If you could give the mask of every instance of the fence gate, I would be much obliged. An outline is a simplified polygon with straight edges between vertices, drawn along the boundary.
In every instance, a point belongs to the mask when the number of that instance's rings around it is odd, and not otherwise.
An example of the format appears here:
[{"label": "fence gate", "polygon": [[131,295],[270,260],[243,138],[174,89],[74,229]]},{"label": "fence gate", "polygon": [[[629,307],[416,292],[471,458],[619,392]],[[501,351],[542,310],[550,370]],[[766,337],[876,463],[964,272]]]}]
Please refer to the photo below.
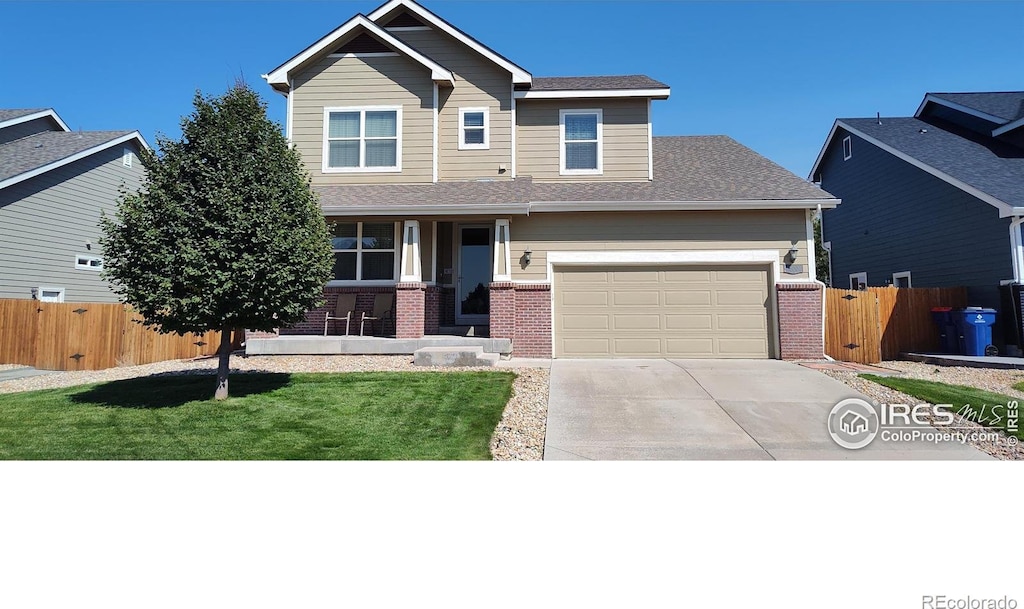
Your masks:
[{"label": "fence gate", "polygon": [[827,355],[837,360],[869,364],[881,362],[881,331],[879,317],[878,296],[872,292],[868,291],[830,289],[826,291],[826,338],[825,343]]}]

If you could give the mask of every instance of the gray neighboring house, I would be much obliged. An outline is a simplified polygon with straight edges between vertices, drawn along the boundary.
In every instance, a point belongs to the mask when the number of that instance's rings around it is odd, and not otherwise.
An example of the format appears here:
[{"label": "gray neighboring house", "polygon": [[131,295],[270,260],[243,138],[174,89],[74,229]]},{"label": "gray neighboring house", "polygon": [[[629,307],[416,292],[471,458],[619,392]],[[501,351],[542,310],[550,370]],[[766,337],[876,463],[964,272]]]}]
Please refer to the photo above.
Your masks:
[{"label": "gray neighboring house", "polygon": [[985,92],[977,93],[927,93],[913,117],[837,119],[811,171],[810,179],[842,199],[843,205],[823,212],[823,241],[830,247],[833,285],[840,288],[894,284],[915,287],[967,286],[970,304],[1012,311],[1001,306],[1001,285],[1024,283],[1024,251],[1020,226],[1024,218],[1024,92]]},{"label": "gray neighboring house", "polygon": [[35,299],[54,302],[117,302],[117,297],[99,277],[103,257],[98,245],[100,233],[98,222],[102,212],[113,214],[120,187],[137,188],[143,176],[143,168],[138,157],[140,150],[149,147],[138,131],[71,131],[52,109],[0,109],[0,298]]}]

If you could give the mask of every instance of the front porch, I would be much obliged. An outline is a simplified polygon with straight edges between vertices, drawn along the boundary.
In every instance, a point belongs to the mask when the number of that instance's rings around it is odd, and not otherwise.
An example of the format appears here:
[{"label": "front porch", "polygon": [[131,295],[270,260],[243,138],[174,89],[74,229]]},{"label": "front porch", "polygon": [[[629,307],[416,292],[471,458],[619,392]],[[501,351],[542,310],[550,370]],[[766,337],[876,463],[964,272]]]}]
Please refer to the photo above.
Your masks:
[{"label": "front porch", "polygon": [[410,355],[423,348],[432,347],[481,347],[484,353],[493,353],[505,356],[511,354],[512,342],[509,338],[491,338],[456,336],[426,336],[418,338],[404,338],[362,336],[333,336],[286,335],[272,338],[248,338],[246,342],[246,355]]}]

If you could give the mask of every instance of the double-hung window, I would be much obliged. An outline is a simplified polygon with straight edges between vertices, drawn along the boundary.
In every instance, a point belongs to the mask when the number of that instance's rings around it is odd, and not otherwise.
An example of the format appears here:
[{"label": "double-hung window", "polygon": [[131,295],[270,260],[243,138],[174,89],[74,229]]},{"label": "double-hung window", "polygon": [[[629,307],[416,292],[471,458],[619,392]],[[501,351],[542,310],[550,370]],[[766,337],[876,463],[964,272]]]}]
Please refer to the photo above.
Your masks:
[{"label": "double-hung window", "polygon": [[489,108],[459,108],[459,150],[476,149],[489,149]]},{"label": "double-hung window", "polygon": [[572,175],[601,174],[603,170],[602,160],[603,146],[603,112],[599,109],[594,110],[560,110],[560,175]]},{"label": "double-hung window", "polygon": [[373,223],[369,222],[338,223],[333,227],[332,248],[335,260],[333,274],[333,281],[351,281],[394,280],[396,275],[396,239],[397,225],[392,222]]},{"label": "double-hung window", "polygon": [[324,125],[323,172],[366,172],[401,171],[401,107],[367,107],[363,108],[325,108]]}]

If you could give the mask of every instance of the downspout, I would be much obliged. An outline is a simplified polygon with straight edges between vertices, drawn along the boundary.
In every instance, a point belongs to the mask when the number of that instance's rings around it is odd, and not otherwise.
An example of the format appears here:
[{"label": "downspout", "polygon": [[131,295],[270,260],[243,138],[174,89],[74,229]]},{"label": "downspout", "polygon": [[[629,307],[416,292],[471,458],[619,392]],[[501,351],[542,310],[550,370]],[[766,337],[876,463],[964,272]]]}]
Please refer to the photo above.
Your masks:
[{"label": "downspout", "polygon": [[[820,280],[815,277],[812,281],[821,286],[821,317],[822,321],[821,328],[823,355],[827,361],[836,361],[825,353],[825,348],[826,332],[825,328],[826,306],[826,294],[827,286]],[[816,210],[821,226],[822,238],[824,242],[823,228],[822,205],[819,203]],[[816,244],[813,240],[813,231],[812,234],[812,242],[810,246],[811,259],[812,263],[816,264],[815,254],[816,250]],[[831,273],[831,253],[829,250],[830,266],[830,275]]]}]

